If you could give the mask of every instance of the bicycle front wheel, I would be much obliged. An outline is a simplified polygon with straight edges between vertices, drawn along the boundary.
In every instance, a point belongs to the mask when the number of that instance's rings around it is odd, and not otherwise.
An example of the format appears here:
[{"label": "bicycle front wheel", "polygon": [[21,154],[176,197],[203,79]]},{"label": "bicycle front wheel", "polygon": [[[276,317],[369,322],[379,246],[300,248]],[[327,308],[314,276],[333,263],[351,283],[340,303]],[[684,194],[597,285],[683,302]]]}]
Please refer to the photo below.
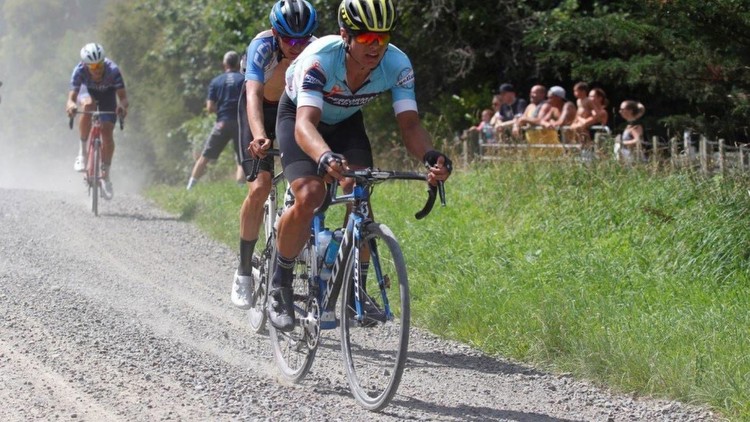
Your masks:
[{"label": "bicycle front wheel", "polygon": [[[409,337],[410,317],[410,302],[406,267],[400,246],[389,228],[379,223],[370,223],[363,229],[360,249],[367,248],[370,252],[370,262],[366,283],[359,287],[356,304],[354,298],[354,256],[349,256],[341,298],[341,339],[345,368],[351,391],[361,406],[369,410],[378,411],[387,405],[398,389],[406,362]],[[358,273],[362,274],[361,263]]]},{"label": "bicycle front wheel", "polygon": [[94,142],[93,147],[93,173],[91,177],[91,188],[92,210],[95,216],[98,216],[98,202],[100,193],[101,173],[101,146],[99,142]]},{"label": "bicycle front wheel", "polygon": [[283,332],[275,328],[272,324],[268,324],[270,336],[273,347],[275,361],[283,377],[290,382],[298,382],[306,376],[313,362],[318,345],[319,335],[317,300],[310,283],[312,265],[310,260],[314,258],[314,254],[310,253],[311,249],[309,242],[298,257],[294,269],[293,284],[295,316],[295,328],[289,332]]}]

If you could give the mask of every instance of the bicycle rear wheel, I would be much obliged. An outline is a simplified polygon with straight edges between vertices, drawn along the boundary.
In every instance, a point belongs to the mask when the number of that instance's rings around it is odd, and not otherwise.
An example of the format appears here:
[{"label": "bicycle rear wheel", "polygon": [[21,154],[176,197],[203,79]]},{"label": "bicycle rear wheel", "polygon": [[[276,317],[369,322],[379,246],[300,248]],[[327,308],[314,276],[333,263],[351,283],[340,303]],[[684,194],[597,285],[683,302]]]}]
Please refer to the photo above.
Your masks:
[{"label": "bicycle rear wheel", "polygon": [[410,302],[406,267],[400,247],[389,227],[376,223],[370,223],[363,229],[360,249],[366,244],[370,251],[370,265],[367,278],[369,286],[366,292],[361,287],[359,292],[360,302],[374,299],[381,312],[372,314],[358,313],[353,306],[354,281],[353,274],[353,256],[349,257],[341,298],[342,315],[341,322],[341,339],[345,368],[351,391],[361,406],[369,410],[378,411],[387,405],[398,389],[406,362],[409,337],[410,317]]},{"label": "bicycle rear wheel", "polygon": [[283,332],[268,324],[270,336],[273,347],[275,361],[283,377],[292,382],[299,382],[309,371],[314,359],[318,344],[319,336],[318,308],[315,293],[311,288],[312,266],[311,260],[315,255],[310,253],[311,249],[309,242],[298,257],[295,264],[293,282],[295,317],[295,326],[293,331]]},{"label": "bicycle rear wheel", "polygon": [[92,204],[92,211],[96,217],[98,214],[98,202],[100,193],[101,173],[101,146],[99,142],[94,141],[92,148],[93,148],[93,173],[90,177],[91,194]]}]

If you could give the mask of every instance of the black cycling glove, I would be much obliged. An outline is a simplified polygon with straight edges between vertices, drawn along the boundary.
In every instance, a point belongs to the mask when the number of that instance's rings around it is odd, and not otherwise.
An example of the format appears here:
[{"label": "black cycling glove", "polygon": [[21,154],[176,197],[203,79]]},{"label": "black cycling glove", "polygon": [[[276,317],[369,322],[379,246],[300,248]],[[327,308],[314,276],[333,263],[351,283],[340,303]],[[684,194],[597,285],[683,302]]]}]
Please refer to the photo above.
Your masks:
[{"label": "black cycling glove", "polygon": [[444,158],[444,167],[448,170],[449,174],[452,173],[452,161],[444,154],[435,150],[431,150],[425,153],[422,160],[426,166],[431,167],[437,165],[438,160],[439,156]]},{"label": "black cycling glove", "polygon": [[343,155],[335,153],[328,151],[322,154],[318,160],[318,175],[322,177],[326,175],[327,171],[334,162],[342,165],[345,158]]}]

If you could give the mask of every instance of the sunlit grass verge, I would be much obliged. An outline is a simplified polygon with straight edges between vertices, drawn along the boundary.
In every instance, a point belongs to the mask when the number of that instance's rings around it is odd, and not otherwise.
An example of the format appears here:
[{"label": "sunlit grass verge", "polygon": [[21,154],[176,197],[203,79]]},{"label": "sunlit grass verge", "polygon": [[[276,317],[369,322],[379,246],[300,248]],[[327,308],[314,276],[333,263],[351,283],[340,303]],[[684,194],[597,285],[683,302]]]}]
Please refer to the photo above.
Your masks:
[{"label": "sunlit grass verge", "polygon": [[[391,227],[400,241],[409,269],[413,314],[416,323],[446,337],[468,342],[490,353],[497,354],[598,381],[624,391],[673,398],[692,403],[707,404],[734,419],[750,419],[750,199],[747,180],[696,177],[686,174],[652,176],[645,171],[605,165],[592,169],[572,165],[506,164],[482,166],[453,176],[448,186],[448,208],[436,208],[428,218],[419,222],[412,216],[424,203],[423,188],[416,183],[400,182],[377,186],[373,200],[377,219]],[[236,245],[238,209],[246,192],[228,181],[189,191],[156,187],[148,194],[169,210],[180,213],[194,203],[196,224],[229,245]]]},{"label": "sunlit grass verge", "polygon": [[163,208],[179,216],[180,220],[191,221],[212,237],[236,249],[239,244],[239,220],[240,208],[247,193],[247,188],[238,186],[234,181],[225,180],[206,182],[202,181],[187,192],[184,187],[177,187],[161,185],[150,188],[145,194],[154,200]]}]

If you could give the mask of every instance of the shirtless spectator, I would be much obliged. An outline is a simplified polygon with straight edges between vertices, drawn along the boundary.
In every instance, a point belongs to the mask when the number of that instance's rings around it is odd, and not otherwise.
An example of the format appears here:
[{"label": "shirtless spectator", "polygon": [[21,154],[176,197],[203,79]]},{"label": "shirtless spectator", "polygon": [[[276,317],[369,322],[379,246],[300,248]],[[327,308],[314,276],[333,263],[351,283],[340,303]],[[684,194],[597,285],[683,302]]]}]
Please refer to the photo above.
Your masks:
[{"label": "shirtless spectator", "polygon": [[606,126],[608,122],[608,113],[606,109],[608,102],[605,92],[600,88],[594,88],[588,94],[588,99],[591,106],[591,110],[587,117],[578,116],[571,127],[575,132],[577,139],[582,145],[587,146],[591,145],[594,135],[591,127],[598,126]]},{"label": "shirtless spectator", "polygon": [[557,86],[552,86],[547,93],[547,100],[549,107],[546,113],[541,120],[541,127],[558,129],[563,126],[567,126],[572,124],[576,116],[576,106],[570,101],[566,101],[566,93],[563,87]]},{"label": "shirtless spectator", "polygon": [[522,115],[514,121],[512,132],[514,138],[520,138],[521,134],[520,132],[523,127],[528,125],[535,126],[540,125],[542,118],[547,111],[549,106],[546,100],[547,90],[545,86],[541,85],[534,85],[530,91],[530,102],[525,109]]},{"label": "shirtless spectator", "polygon": [[573,93],[576,100],[576,105],[577,109],[576,113],[576,117],[573,124],[587,119],[592,115],[593,105],[589,97],[589,93],[590,89],[588,83],[582,81],[575,84],[573,88]]}]

